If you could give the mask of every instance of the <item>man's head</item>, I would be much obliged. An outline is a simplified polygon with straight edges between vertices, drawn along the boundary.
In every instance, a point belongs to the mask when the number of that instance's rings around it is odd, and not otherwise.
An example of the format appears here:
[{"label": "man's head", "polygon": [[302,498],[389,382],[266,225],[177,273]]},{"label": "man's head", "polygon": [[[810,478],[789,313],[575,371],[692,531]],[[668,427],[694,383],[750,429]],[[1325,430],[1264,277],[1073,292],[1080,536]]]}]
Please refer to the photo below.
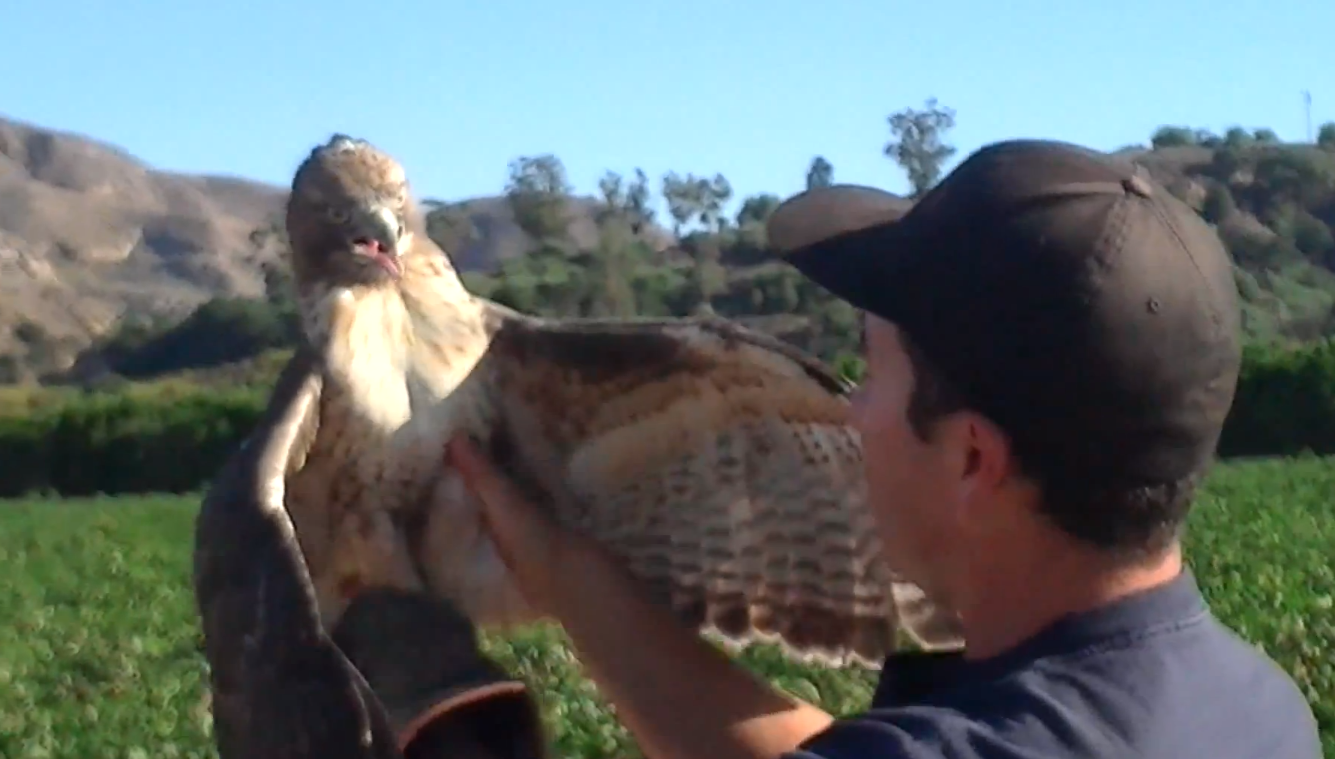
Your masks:
[{"label": "man's head", "polygon": [[1236,293],[1229,259],[1213,229],[1128,163],[1063,143],[1013,140],[978,150],[910,209],[902,199],[867,188],[831,187],[804,193],[776,209],[769,226],[771,243],[810,279],[864,311],[867,373],[855,400],[855,419],[863,438],[869,489],[891,560],[912,579],[939,593],[953,593],[962,573],[1044,531],[1117,563],[1141,563],[1172,548],[1195,487],[1210,461],[1233,394],[1240,358]]}]

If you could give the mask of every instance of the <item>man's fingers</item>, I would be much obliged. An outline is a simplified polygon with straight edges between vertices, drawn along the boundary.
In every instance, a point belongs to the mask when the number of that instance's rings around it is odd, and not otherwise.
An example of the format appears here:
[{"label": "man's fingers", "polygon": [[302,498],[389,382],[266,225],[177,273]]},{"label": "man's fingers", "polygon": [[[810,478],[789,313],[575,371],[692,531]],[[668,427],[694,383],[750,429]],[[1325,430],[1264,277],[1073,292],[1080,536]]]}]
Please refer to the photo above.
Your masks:
[{"label": "man's fingers", "polygon": [[466,435],[457,435],[450,440],[447,447],[447,460],[458,469],[468,489],[484,501],[489,503],[504,495],[504,483],[488,461]]},{"label": "man's fingers", "polygon": [[484,520],[491,531],[503,533],[495,536],[500,542],[509,544],[518,539],[516,520],[528,516],[513,513],[517,509],[525,508],[521,495],[515,492],[511,484],[467,437],[462,435],[451,439],[447,449],[448,460],[460,473],[466,488],[481,501]]}]

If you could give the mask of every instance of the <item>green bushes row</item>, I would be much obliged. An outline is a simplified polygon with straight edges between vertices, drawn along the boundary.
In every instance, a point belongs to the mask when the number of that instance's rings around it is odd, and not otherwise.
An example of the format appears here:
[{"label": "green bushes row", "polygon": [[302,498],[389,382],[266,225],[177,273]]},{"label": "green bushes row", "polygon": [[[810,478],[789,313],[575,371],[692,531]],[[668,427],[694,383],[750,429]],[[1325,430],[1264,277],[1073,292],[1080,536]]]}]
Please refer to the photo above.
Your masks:
[{"label": "green bushes row", "polygon": [[1335,337],[1291,349],[1250,345],[1245,352],[1235,400],[1218,449],[1220,456],[1229,457],[1290,455],[1307,452],[1323,455],[1335,454]]},{"label": "green bushes row", "polygon": [[[1287,456],[1300,454],[1335,455],[1335,337],[1295,347],[1282,347],[1272,344],[1256,344],[1246,346],[1234,402],[1217,450],[1220,458]],[[835,371],[856,382],[866,369],[860,358],[842,354],[834,363]]]},{"label": "green bushes row", "polygon": [[253,390],[223,392],[203,391],[163,399],[136,393],[98,392],[37,409],[27,415],[0,417],[0,497],[13,497],[35,492],[55,492],[66,496],[147,492],[188,492],[202,487],[253,426],[266,401],[265,393]]},{"label": "green bushes row", "polygon": [[[201,488],[250,429],[265,405],[266,392],[249,387],[221,392],[214,389],[148,391],[150,386],[138,385],[126,390],[71,395],[23,413],[0,415],[0,498],[45,491],[71,496],[155,491],[184,492]],[[1290,455],[1305,452],[1335,455],[1335,339],[1295,349],[1248,347],[1234,407],[1218,450],[1222,457]],[[837,368],[846,375],[857,378],[861,368],[858,361],[840,360]]]}]

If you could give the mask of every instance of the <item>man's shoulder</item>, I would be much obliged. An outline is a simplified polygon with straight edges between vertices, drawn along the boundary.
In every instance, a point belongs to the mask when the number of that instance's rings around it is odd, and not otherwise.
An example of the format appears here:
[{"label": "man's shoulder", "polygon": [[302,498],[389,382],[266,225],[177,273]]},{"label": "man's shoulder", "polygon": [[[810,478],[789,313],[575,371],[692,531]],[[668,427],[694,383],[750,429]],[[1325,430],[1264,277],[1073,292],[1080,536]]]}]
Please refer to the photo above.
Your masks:
[{"label": "man's shoulder", "polygon": [[1147,756],[1273,757],[1277,759],[1316,759],[1320,754],[1314,715],[1291,678],[1269,659],[1204,612],[1087,638],[1052,636],[1009,658],[977,665],[948,654],[901,654],[887,660],[872,708],[859,715],[840,720],[792,754],[793,759],[868,759],[872,757],[914,757]]}]

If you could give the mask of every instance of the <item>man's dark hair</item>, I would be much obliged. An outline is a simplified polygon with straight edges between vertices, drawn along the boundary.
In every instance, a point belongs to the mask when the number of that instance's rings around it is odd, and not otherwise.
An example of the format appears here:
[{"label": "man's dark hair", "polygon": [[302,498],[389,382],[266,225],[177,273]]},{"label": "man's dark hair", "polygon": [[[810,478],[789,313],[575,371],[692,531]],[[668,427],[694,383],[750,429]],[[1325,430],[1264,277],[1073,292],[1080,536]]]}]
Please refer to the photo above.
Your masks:
[{"label": "man's dark hair", "polygon": [[[1038,482],[1042,490],[1039,511],[1062,531],[1118,559],[1135,563],[1161,555],[1179,536],[1204,471],[1198,470],[1184,479],[1173,482],[1112,488],[1083,486],[1080,481],[1062,477],[1045,464],[1053,459],[1044,451],[1023,449],[1017,446],[1012,450],[1023,473]],[[901,332],[901,342],[910,362],[913,384],[907,408],[907,419],[916,436],[925,441],[930,440],[936,422],[947,415],[970,407],[967,398],[913,342],[909,336]],[[1109,451],[1108,455],[1118,455],[1118,451]]]}]

